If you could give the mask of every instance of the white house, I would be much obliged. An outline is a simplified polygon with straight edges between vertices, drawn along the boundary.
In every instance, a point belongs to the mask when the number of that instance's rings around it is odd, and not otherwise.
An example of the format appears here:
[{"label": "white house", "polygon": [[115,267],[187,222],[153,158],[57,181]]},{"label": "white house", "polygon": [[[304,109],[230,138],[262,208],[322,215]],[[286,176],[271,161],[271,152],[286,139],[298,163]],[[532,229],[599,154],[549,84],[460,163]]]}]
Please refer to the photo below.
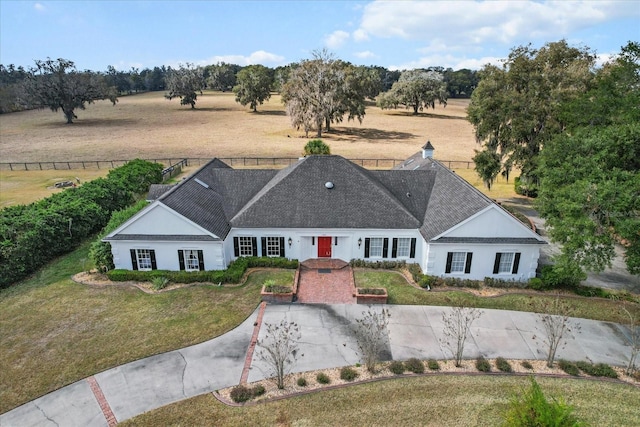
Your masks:
[{"label": "white house", "polygon": [[540,247],[544,240],[502,208],[430,156],[434,148],[428,142],[421,151],[392,170],[379,171],[367,170],[339,156],[309,156],[282,170],[233,169],[215,158],[191,176],[154,199],[149,206],[130,219],[103,240],[110,242],[116,268],[146,270],[156,269],[198,271],[223,269],[239,256],[280,256],[302,261],[312,258],[364,259],[369,261],[400,260],[419,264],[426,274],[474,279],[493,277],[515,280],[524,280],[535,277]]}]

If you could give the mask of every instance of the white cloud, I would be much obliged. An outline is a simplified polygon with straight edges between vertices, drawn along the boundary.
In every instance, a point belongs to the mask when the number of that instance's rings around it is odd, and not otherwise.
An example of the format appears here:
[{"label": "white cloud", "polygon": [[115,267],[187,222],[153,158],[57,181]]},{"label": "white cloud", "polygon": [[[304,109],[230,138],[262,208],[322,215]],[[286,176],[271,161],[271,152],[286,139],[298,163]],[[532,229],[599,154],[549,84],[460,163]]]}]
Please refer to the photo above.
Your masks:
[{"label": "white cloud", "polygon": [[46,9],[44,5],[40,3],[35,3],[34,5],[34,9],[39,12],[44,12]]},{"label": "white cloud", "polygon": [[250,54],[249,56],[239,55],[222,55],[214,56],[206,60],[198,61],[198,65],[208,65],[222,62],[244,66],[258,64],[265,65],[280,65],[284,63],[285,58],[282,56],[267,52],[263,50],[259,50]]},{"label": "white cloud", "polygon": [[501,66],[503,58],[498,57],[488,56],[477,58],[469,58],[461,56],[457,56],[450,54],[434,54],[422,57],[416,60],[388,67],[391,70],[406,70],[420,68],[426,68],[434,66],[441,66],[445,68],[452,68],[453,70],[457,70],[465,68],[469,69],[478,70],[487,64],[491,64]]},{"label": "white cloud", "polygon": [[378,56],[373,53],[369,51],[364,51],[360,52],[353,53],[357,58],[364,59],[378,58]]},{"label": "white cloud", "polygon": [[354,40],[358,42],[365,41],[369,40],[369,36],[366,31],[362,29],[359,29],[353,32],[353,36]]},{"label": "white cloud", "polygon": [[636,1],[513,1],[452,1],[418,2],[374,1],[364,8],[360,27],[354,33],[354,39],[358,40],[364,36],[428,41],[446,34],[447,43],[470,45],[492,42],[509,46],[542,39],[546,41],[566,37],[572,32],[603,23],[617,17],[640,16],[640,10]]},{"label": "white cloud", "polygon": [[349,33],[341,30],[338,30],[325,37],[324,42],[326,46],[331,49],[337,49],[341,47],[350,37]]}]

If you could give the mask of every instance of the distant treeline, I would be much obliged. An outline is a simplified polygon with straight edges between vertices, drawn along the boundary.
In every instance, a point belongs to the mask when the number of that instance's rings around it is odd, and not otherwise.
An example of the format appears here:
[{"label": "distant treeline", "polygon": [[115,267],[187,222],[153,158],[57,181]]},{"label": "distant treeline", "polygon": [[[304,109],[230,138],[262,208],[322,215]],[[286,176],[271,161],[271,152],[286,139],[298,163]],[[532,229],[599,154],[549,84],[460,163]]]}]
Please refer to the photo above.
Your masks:
[{"label": "distant treeline", "polygon": [[[103,78],[106,86],[115,88],[118,96],[151,91],[165,91],[167,87],[166,81],[167,77],[172,71],[171,66],[164,66],[140,69],[135,68],[125,71],[120,71],[110,65],[105,72],[96,72],[88,70],[82,72]],[[14,112],[34,108],[25,92],[23,84],[28,77],[33,74],[34,70],[11,64],[7,65],[0,64],[0,113]],[[436,71],[443,75],[449,98],[469,98],[480,80],[477,71],[466,69],[454,70],[450,68],[438,67],[429,67],[423,71]],[[245,67],[235,64],[219,63],[203,67],[203,72],[207,88],[224,92],[231,91],[237,82],[237,75]],[[368,66],[364,68],[375,71],[380,77],[378,85],[370,95],[376,96],[380,93],[389,91],[394,83],[398,81],[402,72],[398,70],[392,70],[379,66]],[[271,86],[277,93],[287,81],[292,68],[298,67],[296,62],[288,65],[269,69],[273,81]]]}]

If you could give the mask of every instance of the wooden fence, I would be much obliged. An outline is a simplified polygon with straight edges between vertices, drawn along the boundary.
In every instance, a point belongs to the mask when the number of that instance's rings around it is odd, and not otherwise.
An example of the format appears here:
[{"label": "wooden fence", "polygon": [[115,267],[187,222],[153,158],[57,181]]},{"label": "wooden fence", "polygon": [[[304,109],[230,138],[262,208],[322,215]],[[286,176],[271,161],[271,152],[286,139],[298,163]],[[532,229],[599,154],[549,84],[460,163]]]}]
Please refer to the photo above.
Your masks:
[{"label": "wooden fence", "polygon": [[[112,169],[123,165],[130,160],[85,160],[83,161],[50,161],[28,162],[0,162],[0,170],[17,171],[52,170],[93,169]],[[269,168],[285,167],[298,161],[299,157],[222,157],[218,158],[232,167],[241,168],[252,168],[256,167]],[[378,169],[390,169],[406,161],[401,159],[374,159],[356,158],[349,160],[365,168]],[[144,159],[149,161],[166,165],[168,169],[174,166],[200,166],[208,162],[212,158],[160,158],[158,159]],[[469,169],[473,167],[473,161],[438,160],[449,168],[460,168]]]}]

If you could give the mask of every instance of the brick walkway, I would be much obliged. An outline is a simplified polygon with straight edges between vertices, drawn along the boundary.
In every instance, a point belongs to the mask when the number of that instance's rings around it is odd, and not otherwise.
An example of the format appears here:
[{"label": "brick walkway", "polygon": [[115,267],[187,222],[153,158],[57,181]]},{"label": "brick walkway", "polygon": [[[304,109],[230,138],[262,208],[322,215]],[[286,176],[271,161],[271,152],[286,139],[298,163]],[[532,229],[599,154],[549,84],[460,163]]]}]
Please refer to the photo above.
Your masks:
[{"label": "brick walkway", "polygon": [[328,259],[326,260],[315,259],[302,262],[300,270],[300,276],[297,295],[297,302],[311,304],[356,304],[356,299],[354,296],[355,290],[353,272],[350,266],[344,261]]}]

